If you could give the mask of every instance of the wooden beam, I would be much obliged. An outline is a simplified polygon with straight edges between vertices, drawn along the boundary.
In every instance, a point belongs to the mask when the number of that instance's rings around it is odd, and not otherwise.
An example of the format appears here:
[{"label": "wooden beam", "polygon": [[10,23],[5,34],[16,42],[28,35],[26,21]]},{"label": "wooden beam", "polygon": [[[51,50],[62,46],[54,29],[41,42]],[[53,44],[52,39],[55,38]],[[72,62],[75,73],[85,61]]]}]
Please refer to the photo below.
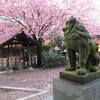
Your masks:
[{"label": "wooden beam", "polygon": [[[12,49],[27,49],[27,47],[12,47]],[[11,47],[8,48],[11,49]]]},{"label": "wooden beam", "polygon": [[29,44],[26,42],[13,42],[8,44],[14,44],[12,45],[17,44]]}]

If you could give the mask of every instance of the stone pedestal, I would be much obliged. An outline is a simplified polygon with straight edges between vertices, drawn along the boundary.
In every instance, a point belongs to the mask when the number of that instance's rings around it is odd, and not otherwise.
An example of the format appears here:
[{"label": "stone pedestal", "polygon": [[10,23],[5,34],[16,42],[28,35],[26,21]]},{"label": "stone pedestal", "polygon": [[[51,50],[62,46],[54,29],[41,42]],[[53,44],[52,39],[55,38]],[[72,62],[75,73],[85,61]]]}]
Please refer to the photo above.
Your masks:
[{"label": "stone pedestal", "polygon": [[100,78],[95,80],[83,85],[81,84],[80,84],[70,81],[58,78],[56,79],[54,79],[53,82],[53,94],[54,100],[100,100]]}]

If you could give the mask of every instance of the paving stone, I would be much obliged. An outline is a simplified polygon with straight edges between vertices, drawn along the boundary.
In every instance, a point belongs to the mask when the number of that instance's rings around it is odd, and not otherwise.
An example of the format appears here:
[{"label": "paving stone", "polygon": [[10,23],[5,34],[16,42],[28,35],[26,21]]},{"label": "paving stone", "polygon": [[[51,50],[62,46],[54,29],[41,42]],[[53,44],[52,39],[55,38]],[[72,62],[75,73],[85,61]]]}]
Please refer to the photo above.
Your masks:
[{"label": "paving stone", "polygon": [[45,98],[43,99],[45,100],[53,100],[53,96],[49,96]]},{"label": "paving stone", "polygon": [[[12,87],[21,88],[32,89],[36,89],[46,91],[44,90],[48,87],[49,83],[52,87],[53,80],[53,78],[59,77],[59,72],[64,70],[66,68],[62,67],[58,67],[60,68],[43,69],[25,70],[17,71],[13,73],[9,74],[6,73],[0,74],[0,86]],[[0,89],[0,100],[17,100],[14,98],[21,98],[36,94],[38,94],[33,91],[32,92],[30,91],[26,91],[16,90],[18,91],[14,90],[10,91],[9,90],[8,88],[5,92],[4,90]],[[51,86],[48,91],[51,90],[50,92],[48,92],[45,94],[40,95],[33,98],[27,99],[30,100],[44,100],[44,98],[47,99],[53,100],[51,99],[53,98],[49,96],[52,96],[52,88]],[[46,98],[47,97],[49,98]]]}]

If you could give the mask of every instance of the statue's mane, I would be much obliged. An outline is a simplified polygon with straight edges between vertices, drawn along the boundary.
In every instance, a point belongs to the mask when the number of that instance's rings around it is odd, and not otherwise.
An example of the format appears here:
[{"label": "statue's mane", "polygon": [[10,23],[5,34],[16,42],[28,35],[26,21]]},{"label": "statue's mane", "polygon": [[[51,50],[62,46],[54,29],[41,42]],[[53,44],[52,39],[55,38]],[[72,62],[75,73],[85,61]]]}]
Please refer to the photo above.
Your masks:
[{"label": "statue's mane", "polygon": [[89,40],[91,38],[88,31],[87,30],[83,24],[79,21],[75,19],[71,19],[73,20],[68,20],[66,23],[66,25],[63,29],[64,34],[66,43],[68,46],[70,43],[71,39],[73,35],[74,34],[78,34],[76,36],[81,38],[85,38]]}]

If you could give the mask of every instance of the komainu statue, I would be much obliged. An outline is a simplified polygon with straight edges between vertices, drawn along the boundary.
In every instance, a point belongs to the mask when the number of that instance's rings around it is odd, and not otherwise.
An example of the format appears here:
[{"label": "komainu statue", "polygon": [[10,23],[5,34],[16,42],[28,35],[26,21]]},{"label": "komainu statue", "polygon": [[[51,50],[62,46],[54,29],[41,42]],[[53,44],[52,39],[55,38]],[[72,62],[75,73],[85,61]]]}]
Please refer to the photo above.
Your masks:
[{"label": "komainu statue", "polygon": [[[65,69],[71,71],[76,70],[76,72],[78,75],[82,75],[81,76],[86,74],[86,69],[87,69],[91,72],[96,72],[97,70],[96,66],[98,66],[100,59],[100,57],[98,53],[97,52],[97,48],[96,44],[90,36],[89,33],[83,24],[75,18],[71,17],[73,18],[70,18],[70,20],[66,22],[66,26],[63,29],[65,40],[65,44],[67,49],[69,61],[70,63],[70,67],[69,67]],[[76,61],[78,62],[78,66],[76,66]]]}]

